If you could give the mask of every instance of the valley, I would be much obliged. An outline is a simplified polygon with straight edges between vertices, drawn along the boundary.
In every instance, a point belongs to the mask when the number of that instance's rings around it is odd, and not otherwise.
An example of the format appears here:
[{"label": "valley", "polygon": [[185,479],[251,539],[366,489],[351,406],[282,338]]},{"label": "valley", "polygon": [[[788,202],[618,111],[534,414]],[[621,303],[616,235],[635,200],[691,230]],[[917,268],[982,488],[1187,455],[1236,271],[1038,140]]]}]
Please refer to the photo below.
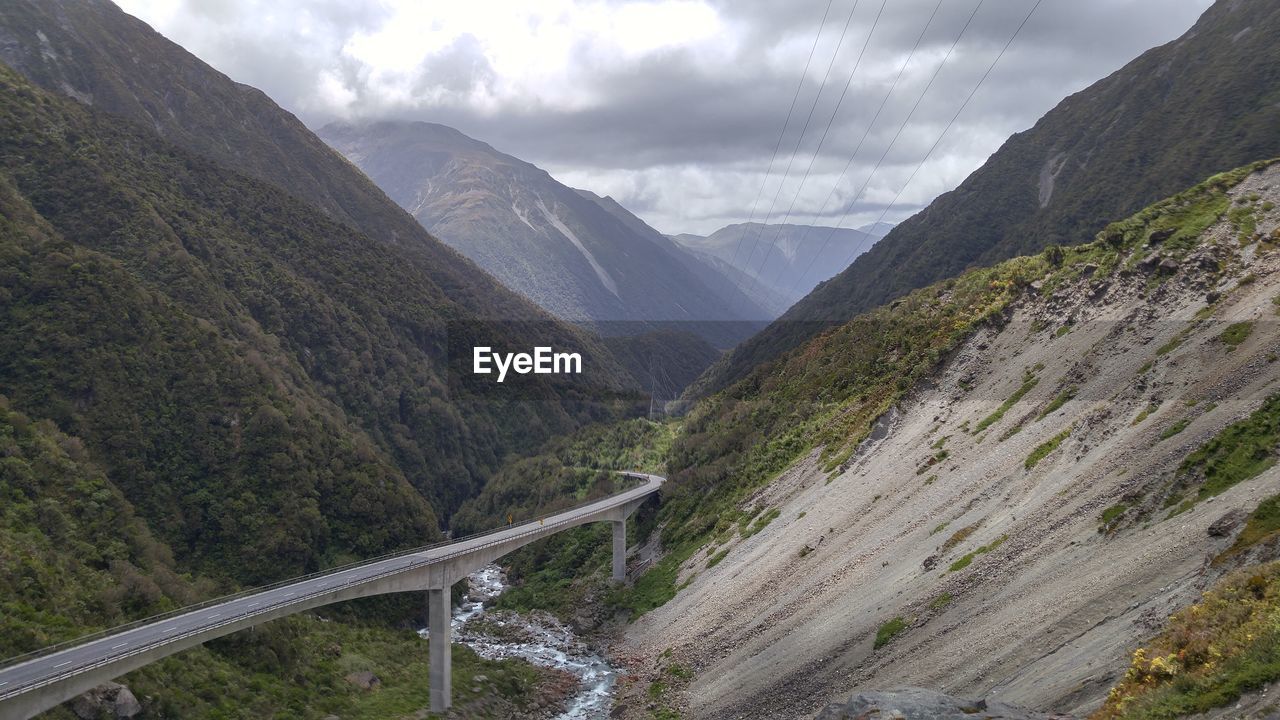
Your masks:
[{"label": "valley", "polygon": [[932,14],[894,4],[586,3],[460,6],[383,2],[202,5],[164,0],[11,0],[0,4],[0,710],[2,720],[250,719],[911,720],[1264,720],[1280,709],[1280,37],[1280,6],[1264,0],[937,4]]}]

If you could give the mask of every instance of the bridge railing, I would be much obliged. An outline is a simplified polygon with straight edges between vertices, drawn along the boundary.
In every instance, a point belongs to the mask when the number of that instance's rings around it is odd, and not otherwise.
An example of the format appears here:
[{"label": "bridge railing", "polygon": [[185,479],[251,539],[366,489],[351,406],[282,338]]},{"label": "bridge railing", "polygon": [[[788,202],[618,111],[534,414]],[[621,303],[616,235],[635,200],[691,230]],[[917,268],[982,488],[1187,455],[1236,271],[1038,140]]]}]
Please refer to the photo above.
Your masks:
[{"label": "bridge railing", "polygon": [[[637,486],[606,497],[588,500],[514,523],[456,538],[451,538],[409,549],[396,551],[299,576],[213,598],[50,645],[27,653],[0,660],[0,670],[135,629],[250,596],[302,582],[401,557],[417,554],[447,546],[470,541],[509,530],[516,524],[524,524],[584,508],[610,500],[642,487]],[[623,476],[644,480],[642,475],[629,472],[620,472]],[[7,689],[0,697],[9,695],[25,686]],[[541,527],[530,532],[541,532]]]}]

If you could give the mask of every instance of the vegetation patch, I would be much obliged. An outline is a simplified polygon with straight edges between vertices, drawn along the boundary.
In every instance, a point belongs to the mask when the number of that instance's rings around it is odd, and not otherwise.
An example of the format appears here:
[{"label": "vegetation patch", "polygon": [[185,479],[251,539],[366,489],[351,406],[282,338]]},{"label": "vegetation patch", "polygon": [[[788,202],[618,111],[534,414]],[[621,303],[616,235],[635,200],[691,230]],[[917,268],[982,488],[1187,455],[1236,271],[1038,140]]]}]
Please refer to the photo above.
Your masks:
[{"label": "vegetation patch", "polygon": [[1184,417],[1168,427],[1160,433],[1159,439],[1162,440],[1168,439],[1181,433],[1191,423],[1191,418]]},{"label": "vegetation patch", "polygon": [[1029,371],[1025,373],[1022,385],[994,412],[979,422],[972,432],[976,434],[984,430],[1000,420],[1004,414],[1037,385],[1038,379]]},{"label": "vegetation patch", "polygon": [[904,632],[909,626],[909,622],[901,616],[894,618],[880,626],[877,631],[874,643],[874,649],[879,649],[889,643],[896,637]]},{"label": "vegetation patch", "polygon": [[1128,508],[1126,503],[1121,502],[1106,508],[1100,515],[1100,523],[1099,532],[1106,532],[1110,530],[1115,522],[1124,515]]},{"label": "vegetation patch", "polygon": [[1280,441],[1280,393],[1270,397],[1248,417],[1228,426],[1185,459],[1179,468],[1179,473],[1185,477],[1202,479],[1198,491],[1198,499],[1205,499],[1219,494],[1241,482],[1255,477],[1276,463],[1275,451]]},{"label": "vegetation patch", "polygon": [[1250,515],[1243,530],[1229,549],[1215,559],[1215,563],[1244,551],[1260,543],[1273,540],[1280,536],[1280,495],[1273,495],[1260,503]]},{"label": "vegetation patch", "polygon": [[1229,705],[1247,692],[1261,689],[1280,678],[1280,562],[1231,574],[1206,594],[1200,602],[1172,616],[1166,629],[1147,646],[1136,649],[1124,678],[1111,690],[1104,705],[1092,716],[1092,720],[1150,720],[1186,717]]},{"label": "vegetation patch", "polygon": [[1036,423],[1062,407],[1067,402],[1074,398],[1079,390],[1076,386],[1069,386],[1059,393],[1045,408],[1036,418]]},{"label": "vegetation patch", "polygon": [[729,551],[728,547],[708,559],[705,567],[709,569],[714,567],[727,557]]},{"label": "vegetation patch", "polygon": [[748,538],[761,531],[769,524],[781,514],[779,508],[772,508],[755,519],[755,522],[751,524],[749,528],[742,533],[742,538]]},{"label": "vegetation patch", "polygon": [[1253,328],[1253,323],[1250,321],[1231,323],[1217,338],[1229,347],[1236,347],[1245,341],[1251,333]]},{"label": "vegetation patch", "polygon": [[930,609],[935,610],[940,610],[952,602],[954,598],[951,592],[945,592],[932,600],[929,605]]},{"label": "vegetation patch", "polygon": [[[980,527],[981,521],[962,528],[951,535],[944,543],[941,549],[945,552],[958,545],[974,533]],[[936,528],[934,532],[938,532],[946,527],[946,522]]]},{"label": "vegetation patch", "polygon": [[949,566],[948,572],[956,572],[966,568],[979,556],[991,552],[1000,546],[1008,537],[1003,535],[991,543],[980,547],[958,559]]},{"label": "vegetation patch", "polygon": [[1036,447],[1029,455],[1024,462],[1025,469],[1030,470],[1034,468],[1040,461],[1053,452],[1069,437],[1073,430],[1073,426],[1068,428],[1049,440]]},{"label": "vegetation patch", "polygon": [[1136,426],[1142,422],[1153,413],[1159,409],[1161,403],[1157,402],[1152,402],[1137,415],[1131,424],[1132,426]]}]

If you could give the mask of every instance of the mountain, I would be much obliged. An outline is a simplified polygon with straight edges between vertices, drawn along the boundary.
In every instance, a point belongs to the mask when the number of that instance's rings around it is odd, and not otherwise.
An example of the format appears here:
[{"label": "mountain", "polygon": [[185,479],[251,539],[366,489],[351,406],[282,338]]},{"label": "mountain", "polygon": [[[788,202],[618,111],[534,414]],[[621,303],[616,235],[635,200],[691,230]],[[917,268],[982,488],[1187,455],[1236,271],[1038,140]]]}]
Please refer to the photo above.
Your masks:
[{"label": "mountain", "polygon": [[1014,135],[958,188],[937,198],[928,208],[902,223],[846,269],[817,288],[751,341],[742,344],[698,382],[697,394],[718,389],[832,326],[915,289],[959,272],[1053,245],[1087,242],[1109,218],[1123,217],[1206,176],[1262,158],[1280,155],[1280,6],[1267,0],[1218,0],[1184,36],[1147,52],[1113,74],[1064,100],[1028,130]]},{"label": "mountain", "polygon": [[610,199],[571,189],[538,168],[445,126],[419,122],[377,122],[364,125],[332,124],[320,129],[318,135],[358,166],[433,233],[513,288],[559,317],[576,322],[608,323],[612,333],[646,333],[656,322],[672,327],[685,322],[718,347],[728,347],[747,336],[772,315],[712,268],[689,257],[677,246]]},{"label": "mountain", "polygon": [[[552,435],[612,411],[610,393],[638,385],[598,340],[551,317],[430,235],[347,161],[259,91],[232,81],[106,1],[17,1],[0,4],[0,58],[36,84],[93,108],[84,120],[66,110],[88,137],[104,137],[102,155],[118,163],[119,170],[108,174],[98,158],[76,156],[77,138],[60,137],[37,153],[8,157],[18,194],[67,239],[122,264],[141,286],[241,344],[226,350],[242,362],[270,362],[274,371],[295,376],[296,391],[330,403],[327,411],[368,436],[379,456],[446,516],[480,486],[505,453],[536,446]],[[525,349],[539,345],[583,349],[591,375],[559,387],[531,381],[518,398],[464,392],[449,364],[465,360],[470,342]],[[19,404],[17,410],[38,416],[74,414],[43,393],[40,408]],[[39,116],[21,119],[4,141],[14,147],[39,128]],[[116,210],[101,218],[70,192],[72,187]],[[52,354],[41,362],[58,361],[68,374],[80,357]],[[73,396],[57,401],[72,409],[86,401]],[[129,188],[125,176],[139,188],[171,188],[165,194]],[[4,393],[17,379],[6,374]]]},{"label": "mountain", "polygon": [[690,251],[712,256],[729,265],[767,289],[771,296],[780,298],[787,308],[803,297],[820,282],[827,279],[871,247],[893,227],[889,224],[881,223],[853,229],[785,224],[741,223],[724,227],[707,236],[684,234],[671,236],[673,240]]},{"label": "mountain", "polygon": [[1274,622],[1280,610],[1280,370],[1276,311],[1280,280],[1280,160],[1226,172],[1110,225],[1092,243],[1054,247],[930,285],[854,318],[696,404],[671,445],[663,506],[649,523],[666,552],[619,602],[642,614],[629,628],[621,651],[646,661],[632,668],[632,689],[617,700],[619,718],[651,717],[673,708],[698,719],[811,717],[830,701],[866,710],[859,693],[918,687],[1079,717],[1133,720],[1154,717],[1266,717],[1280,678]]}]

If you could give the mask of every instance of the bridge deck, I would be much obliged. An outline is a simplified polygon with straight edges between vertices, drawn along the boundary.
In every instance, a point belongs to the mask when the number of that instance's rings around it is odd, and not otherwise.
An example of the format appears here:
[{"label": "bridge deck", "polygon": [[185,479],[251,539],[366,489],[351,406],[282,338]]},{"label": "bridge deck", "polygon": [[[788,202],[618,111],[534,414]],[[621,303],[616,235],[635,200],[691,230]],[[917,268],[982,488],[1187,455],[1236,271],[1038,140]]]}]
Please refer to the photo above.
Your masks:
[{"label": "bridge deck", "polygon": [[[27,694],[89,674],[96,676],[84,690],[106,679],[191,646],[255,624],[323,605],[366,595],[417,588],[397,586],[397,578],[423,577],[423,571],[460,559],[499,554],[560,531],[598,519],[606,513],[637,504],[660,488],[664,478],[641,473],[626,474],[648,480],[645,484],[589,504],[546,517],[455,542],[409,552],[276,585],[257,592],[252,591],[133,626],[29,659],[20,658],[0,670],[0,716],[15,717],[5,706],[25,714],[32,702],[19,702]],[[54,693],[63,700],[84,691],[77,687]],[[105,677],[96,671],[114,667],[120,670]],[[57,703],[51,700],[37,703],[45,709]]]}]

